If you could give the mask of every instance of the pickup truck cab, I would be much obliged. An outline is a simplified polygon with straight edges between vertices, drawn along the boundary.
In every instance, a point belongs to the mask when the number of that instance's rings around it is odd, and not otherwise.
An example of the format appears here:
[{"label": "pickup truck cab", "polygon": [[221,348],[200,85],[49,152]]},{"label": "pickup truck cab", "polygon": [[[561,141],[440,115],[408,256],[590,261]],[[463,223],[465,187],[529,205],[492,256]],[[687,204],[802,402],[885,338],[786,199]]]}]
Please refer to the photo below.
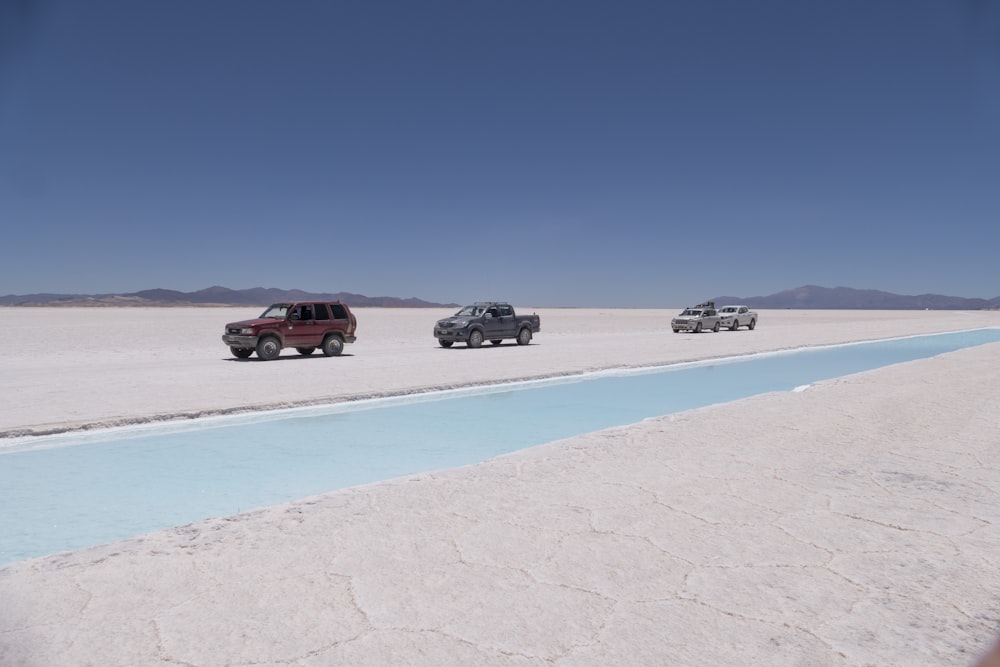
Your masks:
[{"label": "pickup truck cab", "polygon": [[256,352],[260,360],[272,360],[278,357],[284,347],[294,347],[300,355],[310,355],[319,347],[325,356],[340,356],[346,343],[356,342],[356,318],[345,303],[337,302],[309,302],[276,303],[270,306],[257,318],[226,324],[222,339],[236,358],[246,359]]},{"label": "pickup truck cab", "polygon": [[478,302],[472,305],[463,307],[453,316],[437,321],[432,332],[442,347],[449,348],[456,342],[464,342],[469,348],[479,348],[486,339],[494,345],[500,345],[503,339],[515,339],[518,345],[528,345],[534,334],[540,330],[540,319],[537,314],[527,315],[517,315],[511,305],[503,302]]},{"label": "pickup truck cab", "polygon": [[728,305],[722,307],[719,311],[722,327],[735,331],[744,325],[751,330],[755,329],[757,321],[757,312],[750,310],[746,305]]},{"label": "pickup truck cab", "polygon": [[700,333],[708,328],[717,333],[721,327],[719,313],[715,308],[713,303],[709,302],[695,307],[686,308],[676,317],[671,320],[671,327],[674,333],[682,331],[691,331],[695,333]]}]

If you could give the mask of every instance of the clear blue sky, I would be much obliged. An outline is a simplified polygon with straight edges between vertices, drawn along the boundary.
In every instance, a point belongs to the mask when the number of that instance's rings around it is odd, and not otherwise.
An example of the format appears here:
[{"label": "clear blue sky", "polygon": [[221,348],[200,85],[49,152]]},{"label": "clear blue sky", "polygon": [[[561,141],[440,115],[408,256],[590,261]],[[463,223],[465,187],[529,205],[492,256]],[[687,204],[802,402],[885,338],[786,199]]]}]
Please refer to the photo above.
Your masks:
[{"label": "clear blue sky", "polygon": [[996,0],[604,0],[259,1],[255,0],[0,0],[0,294],[128,292],[151,288],[274,287],[463,302],[491,297],[534,306],[677,306],[716,295],[757,296],[807,284],[990,298],[1000,295],[1000,7]]}]

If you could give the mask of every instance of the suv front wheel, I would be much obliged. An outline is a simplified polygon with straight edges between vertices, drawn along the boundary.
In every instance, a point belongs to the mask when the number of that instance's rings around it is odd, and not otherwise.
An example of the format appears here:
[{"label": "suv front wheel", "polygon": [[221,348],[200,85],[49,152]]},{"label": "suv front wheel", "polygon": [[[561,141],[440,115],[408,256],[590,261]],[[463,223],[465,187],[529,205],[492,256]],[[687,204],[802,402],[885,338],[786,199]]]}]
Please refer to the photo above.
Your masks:
[{"label": "suv front wheel", "polygon": [[268,336],[259,340],[256,347],[256,351],[259,359],[267,361],[275,359],[279,356],[281,348],[280,340],[272,336]]}]

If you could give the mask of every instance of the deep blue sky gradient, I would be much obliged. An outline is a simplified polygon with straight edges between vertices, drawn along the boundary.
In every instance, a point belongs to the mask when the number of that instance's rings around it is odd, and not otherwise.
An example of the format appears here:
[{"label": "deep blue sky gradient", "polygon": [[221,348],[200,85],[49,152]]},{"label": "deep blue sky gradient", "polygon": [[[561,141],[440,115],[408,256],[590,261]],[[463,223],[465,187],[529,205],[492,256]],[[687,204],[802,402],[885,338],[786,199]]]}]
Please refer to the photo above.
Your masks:
[{"label": "deep blue sky gradient", "polygon": [[0,294],[126,292],[152,288],[274,287],[460,302],[494,298],[535,306],[679,306],[718,294],[753,296],[809,284],[989,298],[1000,296],[1000,7],[996,0],[679,1],[485,0],[372,1],[144,0],[0,0]]}]

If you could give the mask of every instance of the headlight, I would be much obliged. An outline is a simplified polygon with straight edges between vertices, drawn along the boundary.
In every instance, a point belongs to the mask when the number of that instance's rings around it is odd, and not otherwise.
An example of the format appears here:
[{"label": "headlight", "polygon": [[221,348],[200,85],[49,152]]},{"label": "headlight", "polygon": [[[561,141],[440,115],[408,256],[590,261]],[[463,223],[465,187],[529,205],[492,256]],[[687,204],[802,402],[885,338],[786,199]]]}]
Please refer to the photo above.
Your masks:
[{"label": "headlight", "polygon": [[240,329],[240,334],[243,335],[252,335],[253,333],[253,328],[251,327],[245,327]]}]

